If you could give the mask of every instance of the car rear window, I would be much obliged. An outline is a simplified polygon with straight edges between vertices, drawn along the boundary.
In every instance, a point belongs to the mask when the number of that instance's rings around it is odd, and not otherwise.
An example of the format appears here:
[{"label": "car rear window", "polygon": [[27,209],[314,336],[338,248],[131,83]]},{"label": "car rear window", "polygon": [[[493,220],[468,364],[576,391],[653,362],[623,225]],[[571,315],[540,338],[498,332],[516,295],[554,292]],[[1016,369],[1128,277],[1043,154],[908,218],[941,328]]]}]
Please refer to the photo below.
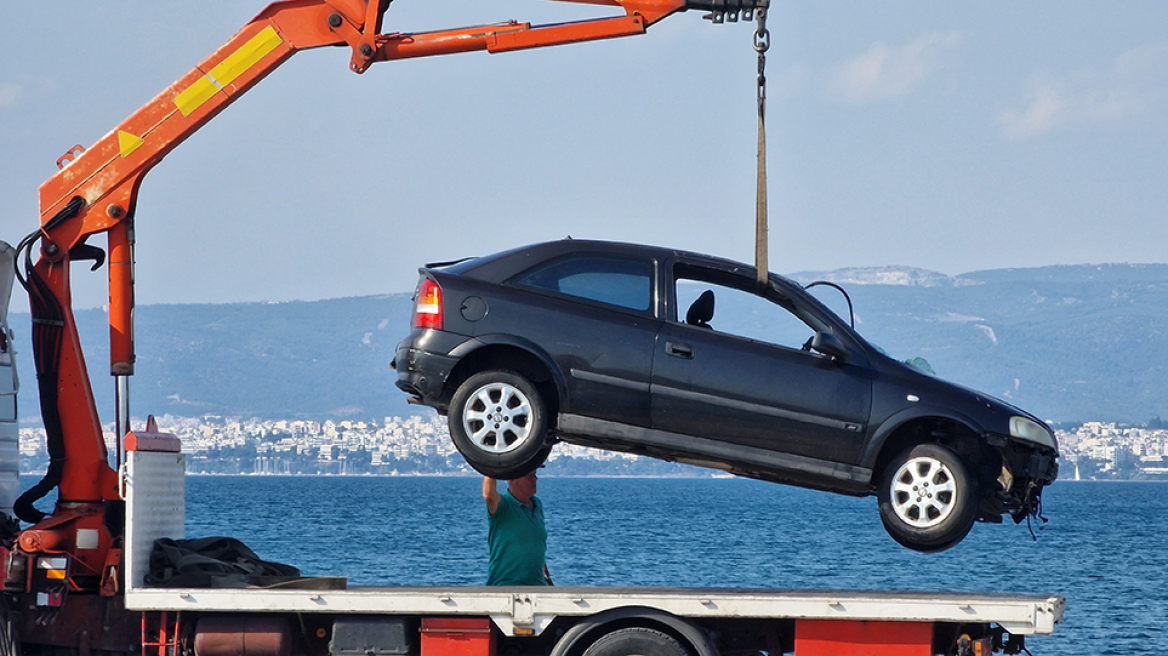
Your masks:
[{"label": "car rear window", "polygon": [[517,277],[512,284],[591,300],[637,311],[647,311],[651,309],[653,266],[651,262],[606,256],[576,256],[551,261]]}]

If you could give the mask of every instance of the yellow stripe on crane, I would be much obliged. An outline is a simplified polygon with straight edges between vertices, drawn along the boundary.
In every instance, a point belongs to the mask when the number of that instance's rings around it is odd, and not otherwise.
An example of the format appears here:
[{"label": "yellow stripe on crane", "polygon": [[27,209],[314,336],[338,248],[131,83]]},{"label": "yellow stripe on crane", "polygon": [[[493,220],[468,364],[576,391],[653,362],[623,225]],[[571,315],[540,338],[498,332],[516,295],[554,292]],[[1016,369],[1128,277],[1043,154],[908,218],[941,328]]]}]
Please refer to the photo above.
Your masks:
[{"label": "yellow stripe on crane", "polygon": [[127,158],[135,151],[144,144],[144,140],[139,136],[123,131],[118,131],[117,135],[118,137],[120,151],[122,158]]},{"label": "yellow stripe on crane", "polygon": [[262,30],[210,71],[177,96],[173,102],[185,117],[190,115],[225,87],[233,82],[284,42],[274,28],[270,26]]}]

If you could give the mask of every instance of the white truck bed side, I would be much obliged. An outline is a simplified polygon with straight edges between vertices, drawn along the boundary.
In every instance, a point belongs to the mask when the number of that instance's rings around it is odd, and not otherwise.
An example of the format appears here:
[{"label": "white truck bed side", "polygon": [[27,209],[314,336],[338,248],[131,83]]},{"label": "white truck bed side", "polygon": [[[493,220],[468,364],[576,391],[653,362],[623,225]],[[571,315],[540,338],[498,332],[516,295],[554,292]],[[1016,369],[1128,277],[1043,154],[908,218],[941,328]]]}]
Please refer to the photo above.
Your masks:
[{"label": "white truck bed side", "polygon": [[131,545],[127,570],[126,609],[143,611],[162,610],[246,613],[298,613],[490,616],[505,636],[517,635],[516,628],[540,634],[558,616],[586,616],[617,608],[635,607],[652,608],[688,618],[766,618],[977,623],[996,624],[1015,634],[1049,634],[1062,619],[1066,601],[1061,595],[1029,595],[761,589],[563,587],[365,587],[335,590],[281,588],[251,589],[211,588],[147,588],[142,584],[154,538],[183,536],[183,457],[179,454],[129,452],[126,465],[127,543]]}]

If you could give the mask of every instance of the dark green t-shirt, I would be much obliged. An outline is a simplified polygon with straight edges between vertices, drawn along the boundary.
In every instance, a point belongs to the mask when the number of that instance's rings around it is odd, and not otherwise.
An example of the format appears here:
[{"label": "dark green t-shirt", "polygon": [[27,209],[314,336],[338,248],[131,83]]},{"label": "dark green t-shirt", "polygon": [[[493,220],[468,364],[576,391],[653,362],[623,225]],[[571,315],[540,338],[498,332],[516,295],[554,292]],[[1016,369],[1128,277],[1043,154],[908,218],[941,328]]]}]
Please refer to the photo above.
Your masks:
[{"label": "dark green t-shirt", "polygon": [[489,541],[490,555],[487,585],[495,586],[526,585],[547,585],[544,573],[547,537],[542,504],[538,497],[532,497],[533,510],[516,500],[509,492],[503,492],[495,513],[489,516]]}]

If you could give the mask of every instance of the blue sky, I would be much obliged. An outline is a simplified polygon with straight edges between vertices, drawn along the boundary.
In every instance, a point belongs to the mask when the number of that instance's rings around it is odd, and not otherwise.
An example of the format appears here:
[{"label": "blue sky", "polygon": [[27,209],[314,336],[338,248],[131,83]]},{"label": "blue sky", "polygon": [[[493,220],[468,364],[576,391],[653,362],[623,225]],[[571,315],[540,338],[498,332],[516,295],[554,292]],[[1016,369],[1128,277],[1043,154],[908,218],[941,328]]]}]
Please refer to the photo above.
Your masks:
[{"label": "blue sky", "polygon": [[[755,125],[752,25],[712,25],[693,11],[668,18],[641,37],[498,55],[478,53],[379,64],[361,77],[348,72],[345,49],[302,52],[178,149],[144,179],[137,213],[137,302],[168,303],[305,300],[411,290],[419,264],[491,252],[566,235],[670,245],[749,261],[753,256]],[[776,3],[769,18],[773,45],[768,58],[771,269],[782,272],[906,264],[954,275],[974,270],[1084,263],[1168,262],[1168,3],[1157,1],[908,2],[840,0]],[[97,2],[4,2],[0,17],[0,238],[13,243],[37,227],[37,187],[54,173],[56,159],[74,144],[90,145],[223,43],[265,5],[240,1]],[[419,31],[515,19],[543,23],[610,14],[610,9],[547,0],[395,0],[385,17],[385,31]],[[76,267],[74,288],[78,308],[104,304],[105,276]],[[26,307],[18,290],[12,309]]]}]

